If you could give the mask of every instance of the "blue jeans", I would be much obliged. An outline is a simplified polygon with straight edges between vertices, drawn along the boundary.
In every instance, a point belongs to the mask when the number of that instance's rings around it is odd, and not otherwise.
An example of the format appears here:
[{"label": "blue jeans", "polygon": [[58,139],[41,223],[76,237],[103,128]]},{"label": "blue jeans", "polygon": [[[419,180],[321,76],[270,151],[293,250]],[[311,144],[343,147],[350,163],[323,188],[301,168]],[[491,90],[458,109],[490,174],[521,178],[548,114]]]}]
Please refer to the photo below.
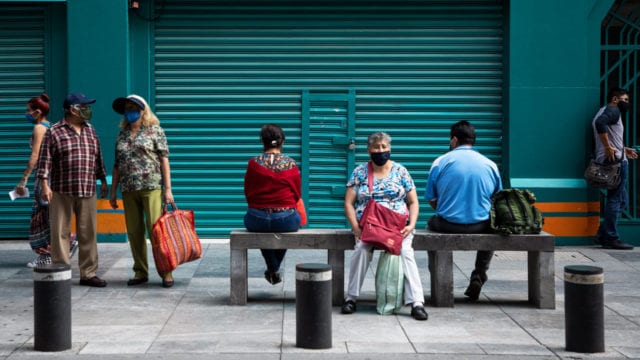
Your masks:
[{"label": "blue jeans", "polygon": [[[244,223],[247,230],[254,232],[296,232],[300,227],[301,220],[297,211],[292,209],[282,212],[268,212],[256,209],[249,208],[244,218]],[[260,249],[267,267],[267,271],[272,273],[278,271],[286,253],[286,249]]]},{"label": "blue jeans", "polygon": [[624,159],[621,164],[621,183],[617,189],[607,191],[606,200],[606,204],[604,208],[604,214],[597,233],[597,238],[602,245],[620,240],[617,228],[617,223],[623,210],[626,209],[628,198],[627,186],[628,178],[628,160]]}]

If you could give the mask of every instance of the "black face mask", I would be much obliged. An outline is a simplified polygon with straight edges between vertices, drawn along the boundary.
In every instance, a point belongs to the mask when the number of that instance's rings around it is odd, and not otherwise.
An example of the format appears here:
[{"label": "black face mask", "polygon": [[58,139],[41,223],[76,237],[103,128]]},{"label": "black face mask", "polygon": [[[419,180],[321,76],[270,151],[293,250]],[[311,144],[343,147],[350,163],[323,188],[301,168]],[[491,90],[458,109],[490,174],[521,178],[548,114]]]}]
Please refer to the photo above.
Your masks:
[{"label": "black face mask", "polygon": [[619,101],[617,105],[622,114],[623,113],[629,112],[628,111],[630,107],[630,104],[627,102],[623,101]]},{"label": "black face mask", "polygon": [[383,166],[389,160],[390,156],[390,151],[384,151],[386,152],[381,152],[371,153],[370,158],[371,156],[371,159],[375,164],[379,166]]}]

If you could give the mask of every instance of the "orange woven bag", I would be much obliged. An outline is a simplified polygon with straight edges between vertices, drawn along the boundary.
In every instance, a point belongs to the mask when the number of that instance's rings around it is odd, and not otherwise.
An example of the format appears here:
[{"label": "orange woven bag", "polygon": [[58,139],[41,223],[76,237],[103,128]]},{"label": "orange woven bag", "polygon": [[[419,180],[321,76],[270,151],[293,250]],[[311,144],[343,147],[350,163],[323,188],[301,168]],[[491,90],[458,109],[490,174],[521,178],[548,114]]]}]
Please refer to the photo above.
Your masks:
[{"label": "orange woven bag", "polygon": [[202,254],[202,249],[200,241],[195,231],[195,223],[193,210],[179,210],[175,204],[172,205],[173,211],[168,211],[166,203],[163,208],[163,215],[153,224],[152,231],[152,250],[157,270],[161,274],[172,271],[180,264],[199,259]]}]

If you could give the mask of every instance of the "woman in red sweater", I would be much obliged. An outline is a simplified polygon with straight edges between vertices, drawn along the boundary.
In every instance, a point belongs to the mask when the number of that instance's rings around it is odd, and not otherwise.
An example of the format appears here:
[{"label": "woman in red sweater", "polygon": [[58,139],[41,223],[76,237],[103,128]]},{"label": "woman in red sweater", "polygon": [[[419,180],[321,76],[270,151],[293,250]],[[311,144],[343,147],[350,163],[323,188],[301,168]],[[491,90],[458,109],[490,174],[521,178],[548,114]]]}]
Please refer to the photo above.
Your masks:
[{"label": "woman in red sweater", "polygon": [[[275,124],[267,124],[262,127],[260,135],[264,150],[263,153],[249,160],[244,180],[244,189],[248,207],[244,220],[245,227],[251,232],[295,232],[300,228],[301,222],[300,214],[296,210],[296,205],[301,196],[301,179],[300,172],[295,161],[291,158],[282,154],[282,148],[285,138],[283,130]],[[264,274],[266,280],[274,285],[282,281],[279,269],[285,255],[286,249],[261,249],[267,268]]]}]

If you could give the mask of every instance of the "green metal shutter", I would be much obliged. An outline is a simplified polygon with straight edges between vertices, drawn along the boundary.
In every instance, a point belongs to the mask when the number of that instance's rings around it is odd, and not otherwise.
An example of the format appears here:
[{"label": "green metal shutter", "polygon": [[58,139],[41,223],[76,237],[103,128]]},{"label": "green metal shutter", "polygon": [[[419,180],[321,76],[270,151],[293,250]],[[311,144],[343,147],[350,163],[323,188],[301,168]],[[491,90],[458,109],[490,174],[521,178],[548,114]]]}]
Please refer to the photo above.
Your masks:
[{"label": "green metal shutter", "polygon": [[[24,118],[26,103],[31,97],[38,96],[45,88],[45,10],[43,6],[29,5],[16,5],[0,4],[0,156],[2,160],[0,176],[0,187],[2,194],[0,201],[0,237],[10,239],[27,238],[29,233],[29,224],[33,195],[28,199],[19,199],[14,202],[10,201],[7,192],[13,189],[20,179],[27,164],[31,152],[29,145],[32,127]],[[33,174],[28,185],[31,192],[33,189]]]},{"label": "green metal shutter", "polygon": [[[178,1],[157,2],[159,18],[154,24],[154,98],[156,110],[169,138],[174,195],[179,206],[195,209],[198,232],[202,237],[226,237],[230,229],[243,227],[242,219],[246,206],[243,193],[243,178],[247,159],[261,152],[259,129],[264,123],[273,122],[283,127],[287,136],[284,152],[296,158],[302,168],[310,227],[345,227],[341,195],[353,165],[367,160],[366,138],[372,131],[383,130],[392,135],[392,158],[406,166],[413,176],[421,199],[430,163],[448,149],[448,130],[455,121],[468,119],[477,127],[479,149],[501,165],[503,115],[502,104],[504,67],[503,10],[501,1],[324,2],[310,2]],[[338,97],[354,94],[353,107],[348,100],[322,102],[321,96]],[[419,225],[423,227],[429,212],[428,205],[423,202]],[[303,107],[304,92],[311,94],[309,103]],[[352,140],[356,150],[348,150]],[[313,94],[320,94],[316,104]]]}]

